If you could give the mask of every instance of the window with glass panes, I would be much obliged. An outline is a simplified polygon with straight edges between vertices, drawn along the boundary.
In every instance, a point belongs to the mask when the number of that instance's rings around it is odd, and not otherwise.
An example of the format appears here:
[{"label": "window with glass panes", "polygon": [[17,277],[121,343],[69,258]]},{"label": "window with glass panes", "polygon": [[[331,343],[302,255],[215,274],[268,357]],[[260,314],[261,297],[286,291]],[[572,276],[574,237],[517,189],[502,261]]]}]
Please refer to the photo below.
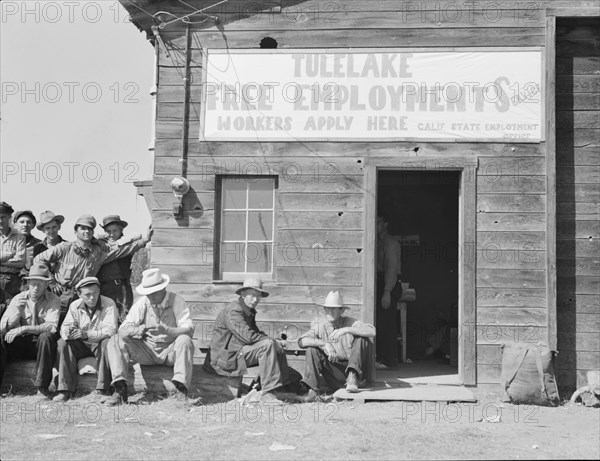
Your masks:
[{"label": "window with glass panes", "polygon": [[225,280],[240,280],[249,275],[256,275],[266,280],[272,280],[273,268],[274,223],[276,181],[276,177],[236,176],[225,176],[220,178],[220,221],[219,272],[221,278]]}]

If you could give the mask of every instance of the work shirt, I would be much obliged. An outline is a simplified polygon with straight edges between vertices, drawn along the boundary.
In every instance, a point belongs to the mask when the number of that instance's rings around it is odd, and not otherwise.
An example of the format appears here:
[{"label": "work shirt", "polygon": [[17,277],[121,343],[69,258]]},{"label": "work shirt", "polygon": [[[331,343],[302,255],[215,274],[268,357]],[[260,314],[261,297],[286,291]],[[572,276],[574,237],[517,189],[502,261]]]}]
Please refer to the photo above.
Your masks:
[{"label": "work shirt", "polygon": [[31,299],[29,291],[22,292],[13,297],[9,305],[0,322],[0,330],[4,333],[21,326],[52,326],[52,332],[56,332],[59,318],[60,306],[60,298],[54,294],[46,290],[41,298],[36,303]]},{"label": "work shirt", "polygon": [[50,245],[49,246],[47,237],[42,240],[42,241],[37,243],[33,248],[33,257],[35,258],[36,256],[49,248],[50,248],[66,241],[59,235],[58,235],[56,244],[52,245]]},{"label": "work shirt", "polygon": [[339,317],[339,319],[335,325],[325,319],[319,319],[312,323],[309,331],[302,335],[299,339],[308,338],[319,340],[331,343],[335,350],[339,358],[347,360],[350,356],[352,344],[354,340],[354,335],[350,334],[344,334],[337,338],[330,340],[330,336],[335,330],[348,327],[358,327],[366,325],[372,326],[351,317]]},{"label": "work shirt", "polygon": [[13,228],[12,228],[7,236],[5,236],[0,233],[0,273],[19,273],[20,270],[25,267],[26,257],[26,244],[25,237]]},{"label": "work shirt", "polygon": [[399,279],[401,272],[401,248],[398,240],[386,232],[384,235],[378,238],[377,251],[377,270],[384,273],[384,291],[391,291]]},{"label": "work shirt", "polygon": [[62,339],[68,340],[70,329],[80,329],[87,334],[87,341],[92,342],[98,342],[107,337],[113,336],[117,330],[117,310],[114,301],[104,296],[100,296],[94,312],[90,315],[91,309],[87,307],[82,299],[78,299],[71,304],[61,328],[60,335]]},{"label": "work shirt", "polygon": [[[194,328],[189,309],[182,297],[174,293],[167,291],[165,297],[161,303],[157,305],[152,305],[146,295],[134,303],[121,326],[119,331],[131,332],[141,325],[145,325],[149,329],[157,327],[160,321],[168,327],[185,328]],[[165,334],[153,334],[148,331],[145,340],[155,351],[160,352],[169,346],[176,339]]]},{"label": "work shirt", "polygon": [[95,276],[104,262],[111,261],[132,254],[145,246],[145,241],[141,239],[121,246],[109,245],[103,241],[95,240],[91,246],[91,250],[87,256],[79,254],[81,248],[76,242],[63,242],[37,255],[34,261],[42,263],[54,270],[54,275],[57,282],[64,286],[72,288],[81,280],[86,277]]}]

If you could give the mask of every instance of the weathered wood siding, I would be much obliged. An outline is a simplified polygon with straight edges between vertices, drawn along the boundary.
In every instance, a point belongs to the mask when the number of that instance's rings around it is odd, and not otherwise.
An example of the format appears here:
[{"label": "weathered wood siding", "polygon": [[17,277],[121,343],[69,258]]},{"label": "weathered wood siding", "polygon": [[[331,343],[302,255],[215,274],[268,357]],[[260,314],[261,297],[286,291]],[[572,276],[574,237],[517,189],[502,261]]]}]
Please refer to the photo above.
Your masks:
[{"label": "weathered wood siding", "polygon": [[[279,248],[292,241],[303,250],[299,260],[276,254],[276,283],[267,286],[273,295],[259,306],[259,321],[276,334],[286,323],[303,332],[319,309],[318,304],[332,288],[341,288],[345,299],[358,317],[363,312],[362,249],[365,225],[363,160],[413,155],[417,146],[419,155],[431,158],[463,157],[478,159],[477,182],[477,321],[476,336],[468,339],[477,343],[477,383],[498,383],[500,372],[500,343],[545,340],[547,331],[546,268],[546,172],[545,144],[457,143],[356,143],[334,142],[270,143],[198,142],[201,104],[202,51],[209,48],[258,48],[263,37],[274,37],[279,48],[414,47],[463,47],[544,46],[546,8],[589,8],[599,6],[599,1],[494,2],[473,10],[470,3],[429,1],[407,2],[397,0],[281,1],[254,3],[230,1],[208,12],[219,15],[222,23],[215,28],[210,21],[191,26],[191,88],[189,105],[187,171],[193,190],[184,198],[185,218],[175,221],[171,212],[173,196],[169,188],[170,179],[182,171],[185,40],[185,26],[177,22],[160,30],[170,54],[160,49],[152,215],[154,230],[152,262],[171,275],[174,289],[182,293],[191,306],[198,327],[196,334],[199,344],[206,344],[212,320],[222,305],[233,298],[237,285],[212,283],[215,198],[215,173],[257,172],[256,165],[265,173],[279,173],[276,228]],[[176,0],[157,2],[142,2],[145,13],[125,3],[138,27],[148,30],[149,13],[161,10],[182,16],[192,10]],[[598,135],[588,115],[579,111],[572,113],[587,129],[573,132],[580,146]],[[313,244],[330,242],[340,249],[332,259],[314,255]],[[282,173],[292,162],[300,172],[291,179]],[[572,190],[585,197],[593,187],[577,186]],[[590,243],[582,237],[576,244],[583,254]],[[590,63],[584,63],[588,73],[577,85],[589,85]],[[589,202],[579,201],[578,206],[594,214]],[[186,1],[197,8],[212,2]],[[579,152],[580,157],[589,159],[593,152]],[[589,177],[588,168],[577,173]],[[579,98],[580,104],[589,104],[586,98]]]},{"label": "weathered wood siding", "polygon": [[557,283],[558,297],[557,308],[559,385],[568,391],[572,391],[586,383],[586,371],[600,368],[600,124],[600,39],[598,35],[600,19],[569,19],[557,19],[557,54],[556,63],[557,85],[557,119],[562,121],[557,128]]}]

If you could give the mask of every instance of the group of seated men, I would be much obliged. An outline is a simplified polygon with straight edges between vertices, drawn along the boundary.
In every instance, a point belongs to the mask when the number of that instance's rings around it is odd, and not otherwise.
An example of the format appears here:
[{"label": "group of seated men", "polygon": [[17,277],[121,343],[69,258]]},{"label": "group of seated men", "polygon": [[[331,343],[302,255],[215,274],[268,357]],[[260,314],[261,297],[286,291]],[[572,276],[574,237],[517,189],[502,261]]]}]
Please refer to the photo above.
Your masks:
[{"label": "group of seated men", "polygon": [[[0,202],[1,276],[2,302],[10,301],[0,320],[0,385],[9,358],[36,359],[35,384],[39,400],[49,400],[53,365],[58,367],[57,393],[52,400],[59,402],[70,399],[77,387],[78,359],[95,356],[98,379],[94,395],[109,406],[128,402],[129,364],[173,366],[173,398],[186,402],[192,380],[194,347],[192,340],[194,329],[189,309],[181,296],[167,290],[170,278],[156,268],[143,271],[141,283],[135,288],[140,298],[132,305],[133,294],[129,283],[131,255],[148,243],[151,233],[144,239],[139,235],[129,238],[123,237],[123,228],[128,224],[117,215],[104,217],[102,227],[108,235],[100,239],[94,238],[95,220],[91,215],[82,215],[74,224],[75,240],[67,243],[58,233],[65,218],[48,211],[42,213],[37,228],[44,231],[46,238],[31,245],[20,228],[31,228],[37,224],[33,212],[15,212],[15,228],[8,225],[14,209],[4,202]],[[343,314],[346,308],[339,292],[330,292],[323,305],[325,315],[298,339],[298,346],[307,350],[304,377],[287,365],[285,339],[268,337],[256,324],[256,308],[261,299],[269,295],[259,279],[248,278],[236,292],[238,298],[225,307],[217,316],[204,366],[205,370],[224,376],[243,376],[247,368],[258,365],[260,400],[266,403],[281,403],[281,394],[296,393],[301,401],[314,401],[318,398],[320,375],[332,391],[344,387],[350,392],[358,392],[359,381],[370,381],[372,346],[375,328]],[[32,222],[25,226],[17,225],[23,217]]]}]

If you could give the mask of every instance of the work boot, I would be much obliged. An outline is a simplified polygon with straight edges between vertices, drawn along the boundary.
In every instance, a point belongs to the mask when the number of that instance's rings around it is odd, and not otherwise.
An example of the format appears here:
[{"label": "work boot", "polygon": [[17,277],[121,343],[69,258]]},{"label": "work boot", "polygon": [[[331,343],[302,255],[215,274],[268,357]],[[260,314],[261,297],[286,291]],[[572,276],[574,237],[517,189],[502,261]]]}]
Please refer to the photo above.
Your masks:
[{"label": "work boot", "polygon": [[112,396],[105,400],[104,403],[108,406],[115,406],[128,403],[128,390],[126,381],[120,380],[113,384],[115,390]]},{"label": "work boot", "polygon": [[71,397],[72,393],[69,391],[59,391],[59,392],[52,400],[53,402],[62,403],[68,401]]},{"label": "work boot", "polygon": [[260,401],[261,403],[266,404],[279,405],[283,405],[284,403],[283,401],[278,398],[271,392],[263,392],[265,391],[261,392]]},{"label": "work boot", "polygon": [[302,403],[310,403],[315,402],[317,401],[319,397],[318,393],[314,390],[313,389],[309,389],[308,393],[299,397]]},{"label": "work boot", "polygon": [[187,392],[188,394],[187,388],[184,384],[176,380],[172,380],[172,382],[175,387],[175,389],[169,393],[169,399],[186,402],[187,398]]},{"label": "work boot", "polygon": [[88,394],[87,399],[93,401],[98,401],[99,403],[103,403],[110,398],[110,396],[106,394],[105,390],[95,389]]},{"label": "work boot", "polygon": [[37,402],[41,402],[50,400],[50,394],[48,388],[40,386],[39,386],[35,395],[35,401]]},{"label": "work boot", "polygon": [[346,384],[346,391],[350,393],[357,393],[358,391],[358,378],[356,372],[352,370],[350,370],[347,377]]}]

